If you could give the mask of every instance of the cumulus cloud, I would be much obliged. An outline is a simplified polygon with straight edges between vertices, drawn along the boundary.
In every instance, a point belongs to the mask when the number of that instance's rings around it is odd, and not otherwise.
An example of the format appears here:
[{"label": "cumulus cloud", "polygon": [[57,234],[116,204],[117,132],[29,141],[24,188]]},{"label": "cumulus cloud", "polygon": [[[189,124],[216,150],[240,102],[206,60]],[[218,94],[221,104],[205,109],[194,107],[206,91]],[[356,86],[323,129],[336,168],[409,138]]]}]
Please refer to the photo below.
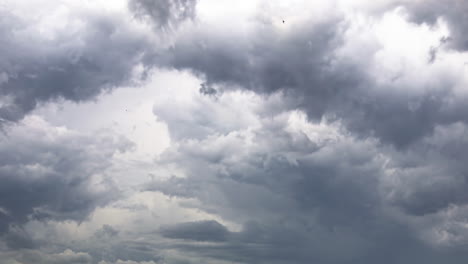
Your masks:
[{"label": "cumulus cloud", "polygon": [[222,225],[215,221],[211,220],[212,221],[205,221],[184,223],[173,226],[168,226],[162,227],[160,231],[163,236],[167,238],[184,239],[199,241],[222,241],[226,240],[229,233],[228,229]]},{"label": "cumulus cloud", "polygon": [[[82,221],[98,206],[103,205],[116,197],[111,182],[107,181],[102,173],[111,163],[110,157],[116,152],[124,151],[133,145],[121,138],[103,135],[86,136],[62,127],[52,127],[39,117],[29,117],[20,124],[10,127],[7,133],[3,135],[0,141],[0,176],[2,183],[0,190],[0,205],[5,213],[1,215],[0,229],[3,234],[11,225],[21,225],[31,219],[40,219],[71,220]],[[9,238],[18,238],[17,234]],[[19,245],[18,241],[12,245]]]},{"label": "cumulus cloud", "polygon": [[[462,245],[460,239],[447,226],[459,226],[457,218],[448,217],[446,211],[454,207],[461,211],[465,210],[464,162],[457,157],[463,156],[461,136],[466,126],[462,123],[436,127],[433,135],[426,136],[408,150],[402,152],[371,138],[364,139],[346,131],[346,127],[333,120],[311,123],[303,112],[290,111],[264,116],[262,107],[255,108],[244,107],[241,111],[254,116],[246,126],[239,125],[226,130],[222,128],[195,138],[191,137],[189,131],[164,153],[158,164],[179,164],[180,174],[166,180],[156,180],[145,186],[145,190],[153,190],[177,197],[194,198],[198,203],[186,203],[186,207],[196,207],[243,225],[241,232],[232,232],[215,222],[189,222],[162,228],[163,237],[185,241],[173,246],[177,250],[215,259],[252,263],[301,263],[312,260],[324,263],[352,263],[357,260],[366,263],[378,261],[385,263],[403,262],[411,260],[436,263],[442,259],[450,259],[457,263],[458,257],[433,251],[433,244]],[[197,114],[205,112],[197,110],[189,121],[166,116],[164,120],[171,127],[173,123],[197,130]],[[226,92],[218,98],[207,97],[216,102],[209,112],[223,111],[223,97],[238,96],[236,92]],[[445,240],[435,230],[443,230],[455,237]],[[395,257],[390,248],[399,251],[405,249],[405,254]],[[215,245],[202,245],[196,241],[218,242]],[[203,101],[205,97],[194,94],[194,101]],[[185,103],[173,105],[172,109],[185,108]],[[258,99],[254,96],[245,100],[245,105]],[[454,141],[460,146],[455,148]]]},{"label": "cumulus cloud", "polygon": [[129,8],[135,13],[137,17],[141,17],[147,19],[149,18],[155,24],[157,28],[164,29],[170,29],[176,27],[180,23],[188,19],[193,19],[195,15],[197,0],[129,0]]},{"label": "cumulus cloud", "polygon": [[129,43],[126,34],[117,34],[113,36],[114,40],[110,43],[110,37],[117,29],[113,22],[97,18],[95,23],[90,23],[89,28],[84,30],[84,36],[80,37],[81,43],[77,41],[76,36],[59,36],[59,41],[44,41],[33,43],[26,39],[32,33],[25,29],[17,29],[24,32],[24,39],[18,39],[12,30],[14,24],[3,21],[2,26],[2,40],[7,44],[2,46],[3,52],[7,57],[1,67],[3,73],[9,78],[2,85],[2,96],[9,101],[2,105],[1,118],[10,121],[16,121],[22,118],[25,114],[35,108],[38,102],[47,101],[61,97],[77,101],[90,99],[100,93],[102,89],[121,84],[127,80],[138,55],[139,42]]},{"label": "cumulus cloud", "polygon": [[102,261],[97,264],[155,264],[158,262],[148,261],[150,262],[146,261],[140,262],[132,261],[128,261],[118,260],[115,262],[108,262]]},{"label": "cumulus cloud", "polygon": [[92,99],[101,93],[116,87],[130,84],[133,78],[135,67],[142,64],[141,57],[148,51],[149,39],[125,17],[125,12],[110,11],[99,13],[89,8],[75,6],[49,5],[31,7],[40,10],[48,9],[48,13],[38,12],[38,16],[32,19],[11,6],[12,10],[5,8],[0,9],[2,19],[0,23],[1,53],[4,54],[0,62],[0,117],[3,122],[19,121],[41,103],[53,101],[61,98],[78,102]]},{"label": "cumulus cloud", "polygon": [[465,1],[453,0],[442,3],[438,1],[428,0],[430,1],[415,1],[402,4],[409,10],[411,17],[415,22],[435,25],[442,20],[448,24],[451,34],[449,39],[445,39],[447,45],[451,48],[458,50],[464,51],[468,50],[468,41],[466,29],[468,24],[468,18],[465,16],[468,11],[468,3]]},{"label": "cumulus cloud", "polygon": [[[270,122],[266,120],[262,127],[253,131],[232,132],[227,135],[213,136],[197,141],[191,140],[181,143],[178,149],[167,153],[166,162],[182,163],[186,178],[172,178],[165,182],[155,182],[151,188],[171,195],[196,198],[201,202],[200,208],[209,212],[214,212],[225,218],[240,223],[245,223],[244,231],[228,245],[212,247],[199,245],[188,245],[180,247],[182,251],[188,250],[212,257],[228,260],[246,262],[278,262],[300,263],[309,258],[326,263],[349,260],[369,250],[373,239],[359,236],[360,231],[371,227],[374,215],[378,215],[379,196],[375,187],[378,173],[378,162],[371,158],[375,154],[364,152],[370,147],[365,144],[345,142],[323,146],[310,141],[307,136],[284,131],[288,121],[287,116]],[[185,224],[175,231],[163,233],[166,237],[190,239],[189,233],[207,232],[205,225]],[[341,251],[341,256],[336,259],[331,254],[323,253],[326,248],[334,248]],[[353,245],[353,250],[345,251],[345,244]],[[317,235],[321,237],[320,245],[314,239]],[[340,246],[336,241],[346,241]],[[187,232],[188,227],[197,231]],[[254,249],[244,245],[256,245]],[[349,162],[346,157],[355,157]]]},{"label": "cumulus cloud", "polygon": [[68,249],[61,253],[51,254],[43,253],[39,251],[25,251],[16,255],[19,255],[14,257],[1,256],[5,258],[0,261],[1,264],[30,264],[34,263],[45,264],[92,264],[92,259],[90,255],[86,253],[80,252],[75,252],[69,249]]},{"label": "cumulus cloud", "polygon": [[118,235],[119,233],[120,232],[111,226],[106,224],[105,223],[102,227],[102,228],[95,232],[94,236],[99,239],[107,239],[112,238]]},{"label": "cumulus cloud", "polygon": [[[331,12],[329,16],[294,22],[292,26],[283,29],[270,19],[254,20],[242,31],[226,31],[219,27],[201,26],[179,37],[171,48],[157,57],[158,64],[167,67],[190,70],[206,81],[205,87],[216,84],[221,85],[225,89],[245,89],[264,94],[272,94],[280,91],[292,99],[290,108],[300,108],[306,111],[310,119],[316,120],[325,116],[343,119],[350,130],[367,137],[374,136],[384,142],[400,147],[405,147],[424,136],[432,133],[436,125],[466,120],[459,112],[465,110],[461,101],[456,100],[456,87],[466,82],[462,76],[452,76],[453,72],[436,71],[428,62],[430,54],[445,36],[445,32],[415,27],[394,9],[389,9],[372,25],[362,26],[351,16],[339,11]],[[399,22],[403,31],[394,34],[435,39],[421,44],[419,50],[404,47],[395,54],[393,38],[386,38],[381,34],[391,35],[390,26]],[[394,66],[391,59],[384,56],[392,56],[401,60],[405,68],[404,73],[398,70],[398,60]],[[420,80],[411,67],[420,69],[418,73],[428,77],[426,83]],[[355,52],[360,46],[365,46],[367,50]],[[304,4],[311,11],[317,6]],[[441,68],[446,62],[434,62]],[[459,59],[457,67],[463,67],[463,61]],[[458,105],[456,111],[453,104]]]},{"label": "cumulus cloud", "polygon": [[[466,70],[465,3],[453,0],[447,6],[435,1],[325,1],[246,1],[237,3],[203,0],[130,0],[120,12],[69,8],[68,4],[53,10],[52,21],[1,9],[0,40],[5,59],[0,59],[0,116],[4,133],[0,141],[0,263],[97,263],[101,264],[252,263],[462,263],[468,256],[464,247],[468,241],[467,217],[468,209],[466,152],[467,144]],[[149,67],[168,69],[179,78],[164,81],[164,90],[155,83],[146,84],[155,91],[139,96],[153,98],[121,97],[116,104],[144,104],[147,117],[138,123],[159,122],[150,133],[142,133],[135,148],[110,125],[102,132],[88,132],[81,120],[63,121],[78,114],[81,105],[71,112],[56,110],[57,118],[33,111],[38,105],[64,99],[76,102],[88,101],[115,87],[129,84],[134,76],[151,74]],[[111,118],[134,120],[138,114],[124,116],[111,109],[107,109]],[[164,141],[153,156],[148,142]],[[111,96],[104,105],[87,110],[113,108]],[[65,26],[51,27],[57,15]],[[64,122],[64,126],[48,123],[46,119]],[[152,133],[171,137],[159,139]],[[133,150],[131,156],[118,153]],[[100,117],[93,128],[106,118]],[[76,130],[65,127],[72,123]]]}]

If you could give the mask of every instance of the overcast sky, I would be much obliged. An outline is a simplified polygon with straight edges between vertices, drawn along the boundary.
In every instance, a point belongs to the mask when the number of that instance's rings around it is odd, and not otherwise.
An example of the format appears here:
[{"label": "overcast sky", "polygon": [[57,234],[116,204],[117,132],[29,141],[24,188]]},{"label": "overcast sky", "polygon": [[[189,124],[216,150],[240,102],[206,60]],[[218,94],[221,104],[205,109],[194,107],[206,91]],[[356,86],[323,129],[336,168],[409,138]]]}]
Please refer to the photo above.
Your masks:
[{"label": "overcast sky", "polygon": [[466,263],[468,254],[468,0],[34,0],[0,0],[0,264],[351,264]]}]

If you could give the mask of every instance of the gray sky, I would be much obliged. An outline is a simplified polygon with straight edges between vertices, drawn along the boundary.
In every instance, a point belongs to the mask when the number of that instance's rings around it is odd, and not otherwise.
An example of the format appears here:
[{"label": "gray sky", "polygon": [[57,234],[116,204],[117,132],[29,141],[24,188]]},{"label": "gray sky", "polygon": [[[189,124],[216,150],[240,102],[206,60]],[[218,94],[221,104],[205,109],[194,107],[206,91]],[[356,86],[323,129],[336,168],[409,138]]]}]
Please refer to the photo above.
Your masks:
[{"label": "gray sky", "polygon": [[0,264],[210,264],[315,263],[326,264],[465,263],[468,256],[468,164],[468,73],[468,2],[461,0],[440,1],[432,0],[283,0],[93,0],[4,0],[0,5],[0,211]]}]

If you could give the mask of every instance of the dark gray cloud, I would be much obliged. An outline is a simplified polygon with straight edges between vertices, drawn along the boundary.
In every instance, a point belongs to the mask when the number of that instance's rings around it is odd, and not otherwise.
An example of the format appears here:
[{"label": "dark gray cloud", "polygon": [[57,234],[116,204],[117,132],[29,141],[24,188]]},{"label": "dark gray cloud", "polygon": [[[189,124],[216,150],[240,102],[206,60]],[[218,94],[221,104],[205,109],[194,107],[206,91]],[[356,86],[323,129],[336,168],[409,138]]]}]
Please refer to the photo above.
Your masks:
[{"label": "dark gray cloud", "polygon": [[[369,49],[362,58],[354,60],[340,55],[340,51],[346,44],[348,31],[352,22],[337,12],[331,19],[295,25],[291,30],[285,32],[274,26],[272,22],[259,22],[249,33],[221,32],[204,28],[195,30],[180,37],[171,48],[157,57],[158,64],[162,66],[190,70],[206,81],[206,86],[218,85],[223,89],[245,89],[262,94],[273,94],[281,91],[289,101],[289,108],[299,108],[305,110],[312,121],[323,117],[341,119],[348,129],[364,137],[372,136],[400,148],[404,148],[425,136],[432,134],[437,124],[448,124],[460,121],[466,122],[466,116],[460,114],[468,112],[461,99],[454,94],[454,89],[460,82],[452,76],[441,73],[429,84],[421,84],[417,79],[408,81],[406,72],[397,77],[385,77],[384,82],[378,73],[373,72],[373,57],[380,49]],[[431,64],[426,57],[424,63]],[[411,90],[409,94],[402,89]],[[427,55],[432,51],[428,48]]]},{"label": "dark gray cloud", "polygon": [[44,37],[32,23],[3,9],[2,8],[0,24],[0,51],[3,55],[0,61],[0,74],[4,77],[0,83],[0,117],[3,122],[20,120],[40,103],[52,101],[61,98],[78,102],[92,99],[103,91],[109,90],[116,86],[130,84],[133,68],[139,63],[149,43],[143,34],[133,31],[130,26],[116,16],[109,15],[83,14],[73,18],[81,21],[84,27],[77,29],[71,24],[67,26],[71,29],[55,32],[54,38]]},{"label": "dark gray cloud", "polygon": [[466,126],[459,123],[449,126],[437,127],[433,136],[425,138],[422,143],[418,144],[413,148],[405,153],[399,153],[394,155],[392,167],[393,166],[397,169],[393,175],[397,180],[392,188],[393,196],[392,194],[391,201],[404,209],[407,213],[422,216],[435,213],[455,205],[466,205],[468,202],[468,197],[465,191],[467,187],[466,179],[468,170],[468,166],[463,161],[468,154],[464,149],[467,143],[466,136]]},{"label": "dark gray cloud", "polygon": [[[451,91],[455,84],[448,82],[428,91],[423,91],[413,95],[408,96],[401,93],[395,93],[391,92],[398,85],[397,83],[380,88],[385,92],[369,93],[365,94],[364,90],[360,90],[356,96],[349,97],[348,103],[345,102],[337,112],[347,126],[349,130],[364,137],[375,136],[385,143],[390,143],[399,148],[404,148],[426,136],[432,134],[435,127],[439,124],[446,124],[467,119],[460,116],[458,111],[452,111],[449,107],[446,102],[454,96]],[[407,89],[413,89],[409,85]]]},{"label": "dark gray cloud", "polygon": [[[340,55],[341,49],[346,46],[346,33],[350,26],[344,17],[338,15],[329,20],[296,26],[288,31],[282,31],[266,21],[249,33],[221,32],[200,27],[179,37],[168,50],[150,59],[159,66],[191,71],[205,81],[200,92],[205,95],[212,93],[211,87],[219,88],[219,97],[204,96],[223,103],[223,93],[233,89],[247,90],[266,96],[281,94],[287,109],[302,109],[311,121],[326,120],[345,126],[338,129],[339,138],[311,139],[305,131],[290,132],[286,121],[272,112],[258,116],[255,125],[233,124],[217,115],[221,111],[206,101],[195,102],[195,107],[155,106],[154,111],[158,118],[167,123],[175,144],[164,153],[158,164],[162,166],[176,166],[186,176],[154,181],[143,189],[157,191],[172,196],[194,199],[200,203],[186,205],[243,225],[242,232],[232,232],[217,222],[209,221],[183,223],[164,227],[158,233],[170,241],[166,247],[196,257],[245,263],[403,263],[414,262],[437,263],[442,262],[461,263],[468,255],[457,242],[453,245],[437,235],[425,240],[424,235],[433,229],[454,233],[446,227],[461,222],[450,217],[440,220],[450,207],[463,208],[467,202],[465,176],[463,141],[466,108],[454,89],[460,82],[449,74],[440,73],[424,84],[405,72],[382,79],[371,70],[371,60],[379,48],[356,61]],[[439,242],[450,246],[442,250],[432,247]],[[424,58],[424,64],[438,64],[435,58],[431,62]],[[443,52],[443,44],[437,51]]]},{"label": "dark gray cloud", "polygon": [[109,225],[106,224],[102,226],[102,228],[95,232],[94,236],[98,239],[110,239],[117,236],[119,234],[119,230],[118,230],[113,227]]},{"label": "dark gray cloud", "polygon": [[10,226],[8,231],[4,237],[3,238],[5,242],[7,247],[13,249],[31,249],[36,248],[38,247],[38,243],[31,238],[30,234],[21,227],[16,225],[12,225],[14,226]]},{"label": "dark gray cloud", "polygon": [[158,262],[150,261],[143,261],[141,262],[129,260],[126,261],[122,260],[118,259],[120,260],[118,260],[114,262],[100,262],[103,264],[155,264]]},{"label": "dark gray cloud", "polygon": [[[280,29],[270,21],[258,21],[252,30],[242,33],[197,25],[175,38],[173,45],[157,54],[148,54],[148,41],[111,17],[89,16],[79,37],[62,33],[52,40],[33,35],[31,43],[19,32],[34,33],[21,19],[9,14],[0,23],[0,34],[6,59],[0,59],[1,117],[3,121],[18,121],[35,108],[37,104],[62,98],[79,102],[91,99],[101,92],[128,83],[134,65],[139,63],[193,72],[204,82],[190,102],[172,100],[153,109],[159,120],[167,123],[172,141],[171,145],[156,161],[158,168],[175,168],[177,176],[158,178],[144,185],[141,191],[153,191],[180,198],[180,206],[198,210],[242,227],[237,233],[215,220],[176,223],[162,227],[155,232],[137,231],[122,231],[122,227],[99,223],[100,228],[85,241],[73,242],[74,250],[52,255],[37,251],[40,241],[33,240],[22,226],[30,220],[83,221],[96,207],[104,205],[115,198],[114,187],[110,181],[102,184],[107,188],[95,188],[90,184],[110,166],[110,158],[118,150],[125,150],[131,146],[126,140],[99,135],[87,136],[27,119],[25,125],[13,125],[0,143],[0,230],[2,250],[19,250],[11,256],[21,263],[90,263],[102,260],[112,263],[160,262],[169,263],[308,263],[339,264],[370,263],[463,263],[468,257],[466,249],[467,181],[466,97],[455,89],[462,84],[456,75],[442,71],[427,75],[426,83],[419,80],[406,68],[396,75],[373,71],[373,61],[380,48],[366,50],[358,60],[343,55],[352,22],[343,14],[336,14],[329,19],[296,24],[286,30]],[[451,39],[437,48],[428,48],[424,63],[436,67],[449,46],[457,52],[467,50],[464,32],[463,2],[450,1],[451,8],[430,0],[425,3],[404,3],[416,22],[434,24],[438,17],[446,18],[451,30]],[[195,16],[196,1],[159,1],[131,0],[128,6],[137,17],[151,20],[161,32]]]},{"label": "dark gray cloud", "polygon": [[183,223],[171,226],[165,226],[160,229],[160,233],[167,238],[182,239],[200,241],[224,241],[228,238],[229,233],[228,229],[216,221],[204,221]]},{"label": "dark gray cloud", "polygon": [[138,234],[138,237],[127,234],[118,234],[120,235],[109,237],[99,237],[93,236],[98,240],[88,240],[82,241],[78,244],[74,244],[75,251],[87,252],[95,261],[95,263],[115,263],[120,264],[127,263],[137,263],[141,262],[143,264],[156,262],[157,263],[162,263],[163,258],[159,253],[165,246],[158,243],[153,243],[151,237],[148,240],[148,234]]},{"label": "dark gray cloud", "polygon": [[12,263],[19,264],[79,264],[89,264],[93,263],[92,258],[89,254],[81,252],[75,252],[69,249],[68,249],[60,253],[53,254],[49,254],[42,252],[34,250],[26,250],[21,252],[17,252],[12,254],[7,254],[1,255],[0,264],[8,264]]},{"label": "dark gray cloud", "polygon": [[[468,202],[464,193],[467,168],[463,161],[466,124],[460,123],[435,127],[433,134],[424,136],[404,151],[382,144],[377,140],[348,133],[342,128],[332,126],[316,135],[307,133],[308,127],[291,131],[289,120],[283,113],[276,116],[259,116],[254,130],[240,126],[227,132],[208,134],[194,139],[187,130],[186,137],[177,137],[178,143],[165,152],[159,165],[178,164],[185,176],[156,181],[144,186],[146,190],[160,191],[170,196],[193,198],[201,202],[185,206],[195,207],[243,225],[241,232],[230,232],[224,227],[195,223],[187,223],[171,226],[164,237],[184,240],[169,246],[183,252],[208,258],[245,263],[302,263],[314,261],[320,263],[399,263],[416,262],[437,263],[444,260],[454,263],[461,263],[468,253],[461,248],[462,244],[453,243],[441,250],[432,246],[440,239],[436,233],[430,240],[422,236],[433,229],[458,234],[463,231],[445,226],[455,226],[460,222],[454,217],[440,218],[450,207],[463,208]],[[185,126],[196,130],[197,111],[192,120],[185,120]],[[182,121],[165,115],[167,123]],[[209,239],[225,233],[222,240]],[[212,241],[215,244],[201,244],[196,241]],[[214,101],[222,101],[227,92]],[[173,109],[177,110],[179,106],[174,104]]]},{"label": "dark gray cloud", "polygon": [[[60,221],[65,220],[83,221],[97,206],[102,206],[117,197],[114,186],[104,178],[98,181],[92,179],[112,164],[109,158],[114,152],[127,150],[131,145],[127,140],[100,135],[91,137],[70,131],[62,131],[58,128],[51,127],[39,119],[32,118],[27,120],[28,125],[18,125],[11,127],[8,131],[8,135],[4,135],[0,140],[0,178],[2,183],[0,187],[0,206],[4,212],[0,217],[0,232],[4,233],[9,227],[20,226],[29,220],[42,220],[51,219]],[[24,239],[14,233],[9,232],[6,239],[14,245],[20,245]],[[93,185],[92,181],[101,186]]]},{"label": "dark gray cloud", "polygon": [[411,1],[407,3],[403,3],[402,5],[407,8],[410,13],[413,20],[418,23],[426,23],[432,25],[436,24],[440,18],[449,24],[450,38],[445,41],[447,46],[451,48],[463,51],[468,50],[468,39],[467,35],[468,21],[466,14],[468,11],[468,3],[465,1],[456,0],[444,1],[444,2],[433,0],[428,0],[424,1]]},{"label": "dark gray cloud", "polygon": [[129,8],[134,12],[136,16],[146,19],[149,18],[155,25],[158,29],[170,29],[176,27],[180,23],[188,19],[193,19],[195,16],[197,0],[129,0]]},{"label": "dark gray cloud", "polygon": [[218,91],[214,88],[205,83],[202,83],[200,88],[199,91],[202,94],[211,96],[215,96],[217,92]]},{"label": "dark gray cloud", "polygon": [[[340,83],[348,83],[359,77],[351,72],[341,71],[341,75],[337,73],[341,70],[334,68],[342,66],[333,64],[333,51],[340,44],[343,21],[339,19],[332,19],[315,25],[309,26],[304,25],[279,40],[281,32],[268,23],[261,28],[256,28],[252,35],[244,36],[238,33],[211,31],[206,29],[198,30],[184,36],[160,58],[161,63],[180,69],[189,69],[205,78],[208,85],[215,83],[239,85],[248,89],[264,92],[273,92],[281,89],[308,86],[310,94],[327,94],[331,95],[341,87]],[[331,76],[335,77],[335,86],[323,85]],[[313,99],[312,95],[309,99]]]}]

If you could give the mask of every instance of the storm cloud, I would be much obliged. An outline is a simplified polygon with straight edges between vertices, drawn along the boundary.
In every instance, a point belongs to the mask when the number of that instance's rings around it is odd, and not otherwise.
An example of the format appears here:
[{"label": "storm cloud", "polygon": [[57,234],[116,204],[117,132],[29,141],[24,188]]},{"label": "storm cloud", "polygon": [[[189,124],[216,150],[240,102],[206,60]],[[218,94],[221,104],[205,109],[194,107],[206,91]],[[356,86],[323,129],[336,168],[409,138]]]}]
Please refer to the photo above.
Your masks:
[{"label": "storm cloud", "polygon": [[[0,178],[2,182],[0,192],[2,213],[0,217],[0,233],[4,233],[10,228],[20,227],[31,219],[43,220],[52,219],[61,221],[66,220],[82,221],[98,206],[104,205],[117,197],[114,187],[111,182],[99,175],[111,164],[108,157],[120,151],[124,151],[132,145],[124,139],[103,136],[91,137],[68,131],[64,128],[52,127],[38,117],[30,117],[24,121],[25,124],[10,127],[7,134],[3,135],[0,144]],[[23,239],[14,233],[10,233],[5,237],[10,244],[21,246]]]},{"label": "storm cloud", "polygon": [[138,0],[94,1],[87,3],[41,0],[37,3],[9,2],[0,8],[0,115],[0,264],[56,263],[117,264],[175,264],[312,263],[335,264],[375,263],[464,263],[468,257],[465,246],[468,241],[467,149],[468,145],[467,68],[466,5],[463,1],[451,0],[443,4],[436,1],[280,1],[250,0],[233,2],[225,0]]},{"label": "storm cloud", "polygon": [[193,19],[195,16],[195,12],[197,0],[159,0],[155,1],[151,0],[129,0],[129,8],[134,12],[136,16],[147,19],[149,18],[155,24],[156,28],[165,29],[172,29],[182,22],[187,19]]},{"label": "storm cloud", "polygon": [[[439,71],[423,82],[415,75],[405,72],[400,73],[384,67],[378,57],[388,52],[385,43],[378,44],[377,33],[369,42],[359,45],[369,45],[367,52],[360,57],[355,54],[348,54],[350,45],[359,40],[359,36],[351,35],[355,30],[353,23],[344,13],[336,12],[325,18],[317,18],[298,22],[286,29],[279,28],[270,20],[260,20],[248,31],[238,31],[226,32],[215,28],[208,30],[201,28],[182,36],[167,52],[158,57],[158,62],[165,66],[192,71],[205,80],[208,85],[219,84],[225,89],[244,89],[263,94],[282,92],[288,97],[292,98],[290,107],[304,109],[311,120],[318,120],[324,117],[332,117],[342,119],[349,129],[365,137],[374,136],[384,142],[393,144],[397,147],[405,147],[431,133],[438,124],[454,123],[459,121],[466,122],[465,116],[460,114],[467,111],[454,89],[464,81],[461,76],[455,77]],[[414,67],[421,67],[425,75],[433,71],[427,59]],[[434,47],[426,43],[422,49],[428,58],[431,51],[434,52]],[[460,34],[455,30],[450,32],[450,36],[439,35],[439,40]],[[457,11],[456,5],[444,5],[446,9]],[[437,11],[437,5],[420,4],[431,8]],[[388,10],[388,14],[398,11],[399,6]],[[458,17],[459,16],[445,11],[442,15]],[[462,67],[464,62],[460,61],[458,67]],[[375,72],[375,68],[380,68],[381,72]],[[408,68],[414,62],[408,61]],[[408,56],[420,56],[416,54]]]},{"label": "storm cloud", "polygon": [[[256,129],[237,128],[225,134],[208,134],[203,139],[179,138],[179,144],[166,152],[160,162],[168,164],[181,164],[183,177],[173,177],[167,180],[153,182],[146,190],[160,191],[170,196],[192,198],[201,202],[196,207],[244,225],[241,232],[229,232],[212,222],[195,222],[172,226],[162,230],[162,235],[167,238],[187,240],[186,243],[175,247],[183,252],[190,251],[214,258],[249,263],[301,263],[312,260],[324,263],[372,263],[378,261],[385,263],[405,262],[410,260],[436,263],[447,258],[457,262],[454,252],[438,253],[433,251],[431,244],[437,241],[425,241],[424,236],[456,220],[452,218],[435,220],[436,215],[444,215],[452,206],[463,208],[468,203],[464,194],[466,169],[462,160],[453,160],[454,156],[465,156],[450,143],[454,139],[461,145],[459,134],[465,129],[465,125],[458,124],[448,128],[442,127],[406,152],[402,152],[381,144],[375,139],[362,140],[350,134],[342,135],[340,125],[308,123],[304,113],[286,112],[272,118],[257,116],[260,124]],[[219,245],[201,245],[189,241],[218,241]],[[407,249],[403,255],[395,255],[391,249],[401,248]],[[419,221],[428,218],[435,222],[423,225]],[[188,202],[187,207],[195,206]]]},{"label": "storm cloud", "polygon": [[203,221],[199,222],[194,222],[184,223],[173,226],[169,226],[163,227],[160,231],[163,236],[167,238],[184,239],[199,241],[223,241],[227,239],[228,232],[227,228],[215,221]]},{"label": "storm cloud", "polygon": [[453,0],[442,3],[438,1],[418,1],[406,3],[403,6],[407,7],[413,20],[418,23],[425,23],[433,25],[441,20],[447,23],[450,29],[451,33],[450,37],[445,40],[448,47],[459,50],[464,51],[468,50],[468,42],[466,29],[468,24],[468,20],[465,13],[468,12],[468,4],[464,1]]}]

